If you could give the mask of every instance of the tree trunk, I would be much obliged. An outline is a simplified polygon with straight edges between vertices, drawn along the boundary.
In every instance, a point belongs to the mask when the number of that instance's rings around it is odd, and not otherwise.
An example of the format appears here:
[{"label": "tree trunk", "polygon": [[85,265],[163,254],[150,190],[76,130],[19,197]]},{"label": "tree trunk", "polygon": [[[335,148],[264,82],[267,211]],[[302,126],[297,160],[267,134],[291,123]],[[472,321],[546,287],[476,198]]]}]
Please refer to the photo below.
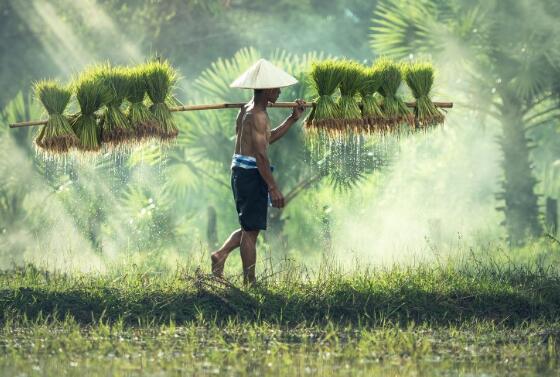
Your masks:
[{"label": "tree trunk", "polygon": [[556,235],[558,228],[558,201],[555,199],[547,197],[546,202],[546,214],[545,218],[546,226],[548,232],[553,235]]},{"label": "tree trunk", "polygon": [[522,121],[522,104],[513,96],[503,96],[502,118],[503,134],[500,140],[500,144],[504,158],[503,162],[504,178],[502,184],[503,192],[498,194],[498,198],[504,201],[504,206],[499,208],[505,212],[504,224],[507,230],[509,243],[513,246],[522,246],[528,238],[541,236],[543,230],[539,218],[538,198],[534,190],[537,180],[533,177],[529,154],[530,147],[529,142],[525,134],[524,125]]},{"label": "tree trunk", "polygon": [[[287,236],[284,231],[285,222],[288,219],[283,217],[283,209],[280,210],[269,208],[268,213],[268,231],[264,233],[264,238],[266,242],[272,244],[274,248],[278,248],[281,250],[286,251],[289,245]],[[285,196],[285,205],[287,205],[307,188],[325,176],[321,174],[317,174],[305,178],[295,185]]]},{"label": "tree trunk", "polygon": [[208,206],[207,213],[207,229],[206,233],[208,246],[212,250],[218,246],[217,227],[217,214],[215,208],[212,206]]},{"label": "tree trunk", "polygon": [[283,216],[283,209],[275,209],[269,208],[268,212],[267,231],[263,233],[265,241],[275,250],[276,255],[280,255],[284,253],[288,248],[288,238],[284,231],[285,222],[286,220]]}]

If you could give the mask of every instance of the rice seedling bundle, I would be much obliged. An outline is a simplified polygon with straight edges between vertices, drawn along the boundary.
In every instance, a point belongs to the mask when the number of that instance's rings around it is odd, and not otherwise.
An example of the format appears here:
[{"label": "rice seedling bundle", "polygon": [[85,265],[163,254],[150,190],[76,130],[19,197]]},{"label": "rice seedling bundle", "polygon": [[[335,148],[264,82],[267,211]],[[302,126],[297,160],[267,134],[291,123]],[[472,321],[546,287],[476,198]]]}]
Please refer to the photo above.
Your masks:
[{"label": "rice seedling bundle", "polygon": [[146,64],[144,69],[145,71],[146,86],[148,95],[153,104],[150,106],[150,110],[159,124],[159,135],[162,140],[170,140],[176,138],[178,134],[178,130],[168,106],[167,103],[171,98],[173,88],[178,78],[176,70],[166,61],[153,61]]},{"label": "rice seedling bundle", "polygon": [[364,67],[361,72],[363,84],[360,90],[360,94],[362,98],[362,115],[368,131],[378,130],[382,130],[385,124],[385,118],[375,95],[381,86],[382,80],[381,70],[373,67]]},{"label": "rice seedling bundle", "polygon": [[305,121],[306,130],[337,130],[336,119],[338,111],[336,102],[333,96],[343,78],[343,72],[339,63],[333,60],[327,60],[313,63],[310,74],[311,81],[311,85],[317,96],[315,106],[309,117]]},{"label": "rice seedling bundle", "polygon": [[124,100],[128,92],[129,87],[127,71],[122,67],[113,67],[109,65],[102,65],[100,69],[96,72],[95,78],[103,83],[109,90],[109,94],[108,99],[103,117],[101,133],[102,142],[107,144],[112,147],[116,147],[123,144],[127,144],[135,138],[134,130],[129,121],[121,109]]},{"label": "rice seedling bundle", "polygon": [[112,96],[110,89],[106,86],[105,81],[99,79],[99,70],[102,69],[98,66],[85,71],[74,81],[73,85],[77,100],[80,107],[80,112],[72,122],[72,126],[79,139],[79,149],[83,151],[99,151],[101,144],[101,124],[97,122],[96,113],[99,110],[111,100]]},{"label": "rice seedling bundle", "polygon": [[414,117],[402,99],[397,93],[402,81],[402,64],[395,62],[388,58],[382,57],[376,61],[374,68],[380,71],[382,80],[378,91],[383,96],[382,109],[385,116],[387,126],[393,129],[402,123],[406,123],[410,125],[414,126]]},{"label": "rice seedling bundle", "polygon": [[430,95],[433,86],[434,78],[434,69],[432,64],[428,62],[415,62],[407,65],[404,72],[406,82],[416,100],[415,115],[419,126],[426,127],[443,123],[444,116],[439,109],[435,106],[431,100]]},{"label": "rice seedling bundle", "polygon": [[144,102],[146,95],[146,77],[145,66],[138,66],[129,69],[127,73],[127,93],[126,98],[129,103],[127,114],[128,120],[134,131],[137,142],[138,141],[150,139],[160,135],[161,130],[157,121]]},{"label": "rice seedling bundle", "polygon": [[35,141],[37,146],[48,153],[57,154],[68,152],[69,149],[78,145],[79,141],[70,124],[68,119],[63,114],[71,98],[71,90],[64,86],[53,80],[44,80],[37,82],[34,86],[35,94],[47,111],[49,116],[46,125],[41,128]]},{"label": "rice seedling bundle", "polygon": [[338,61],[338,68],[342,73],[342,79],[340,83],[340,96],[337,102],[336,113],[336,127],[339,131],[352,130],[361,131],[364,129],[363,124],[362,114],[357,100],[357,96],[364,83],[363,79],[361,66],[355,62],[349,61]]}]

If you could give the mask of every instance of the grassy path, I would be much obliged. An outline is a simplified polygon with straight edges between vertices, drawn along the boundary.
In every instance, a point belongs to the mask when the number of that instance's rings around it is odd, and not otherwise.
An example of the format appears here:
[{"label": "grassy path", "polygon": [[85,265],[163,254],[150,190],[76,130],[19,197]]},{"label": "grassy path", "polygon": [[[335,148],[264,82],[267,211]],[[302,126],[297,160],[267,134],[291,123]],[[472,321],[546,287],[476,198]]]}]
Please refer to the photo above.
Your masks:
[{"label": "grassy path", "polygon": [[245,288],[215,280],[199,273],[179,270],[164,274],[134,271],[100,275],[71,275],[50,273],[29,267],[0,274],[0,317],[2,321],[24,315],[29,319],[52,317],[63,318],[68,315],[83,325],[101,320],[112,322],[122,319],[126,324],[151,323],[185,323],[202,317],[219,323],[235,319],[292,326],[333,322],[339,324],[349,323],[374,326],[388,322],[404,325],[409,323],[452,324],[482,320],[511,325],[534,321],[556,321],[560,316],[560,277],[555,271],[511,266],[502,268],[478,266],[478,268],[422,267],[406,269],[398,268],[357,272],[347,275],[336,272],[324,272],[311,279],[292,273],[265,279],[257,287]]}]

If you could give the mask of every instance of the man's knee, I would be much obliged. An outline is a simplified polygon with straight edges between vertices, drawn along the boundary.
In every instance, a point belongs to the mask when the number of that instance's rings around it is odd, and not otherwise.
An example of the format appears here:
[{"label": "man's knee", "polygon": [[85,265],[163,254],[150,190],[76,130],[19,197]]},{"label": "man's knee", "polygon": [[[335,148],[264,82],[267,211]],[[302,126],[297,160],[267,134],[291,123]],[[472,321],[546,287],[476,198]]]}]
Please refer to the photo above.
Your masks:
[{"label": "man's knee", "polygon": [[242,233],[242,241],[244,240],[248,242],[255,243],[256,243],[257,238],[259,233],[259,230],[253,231],[247,231],[243,230]]}]

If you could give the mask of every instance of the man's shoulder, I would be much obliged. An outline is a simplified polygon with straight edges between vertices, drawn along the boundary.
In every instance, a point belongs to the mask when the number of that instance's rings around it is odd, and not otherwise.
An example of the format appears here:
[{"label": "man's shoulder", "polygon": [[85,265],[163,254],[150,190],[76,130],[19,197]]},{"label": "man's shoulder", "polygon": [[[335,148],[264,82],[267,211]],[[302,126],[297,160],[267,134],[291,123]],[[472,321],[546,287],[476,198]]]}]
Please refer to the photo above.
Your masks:
[{"label": "man's shoulder", "polygon": [[247,119],[252,120],[256,123],[266,123],[268,120],[268,115],[265,111],[259,110],[254,110],[254,109],[249,111],[245,114]]}]

